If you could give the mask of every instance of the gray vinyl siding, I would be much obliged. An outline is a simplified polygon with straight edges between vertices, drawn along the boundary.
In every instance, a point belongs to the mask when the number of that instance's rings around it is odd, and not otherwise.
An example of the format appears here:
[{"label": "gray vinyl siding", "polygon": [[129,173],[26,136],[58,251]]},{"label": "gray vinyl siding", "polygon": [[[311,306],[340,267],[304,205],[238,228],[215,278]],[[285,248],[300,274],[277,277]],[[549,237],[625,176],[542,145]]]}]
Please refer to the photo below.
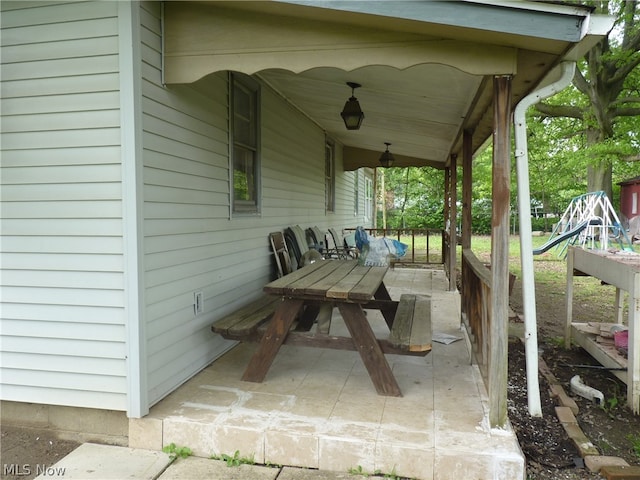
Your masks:
[{"label": "gray vinyl siding", "polygon": [[[215,313],[223,306],[219,297],[235,286],[229,275],[241,254],[233,240],[233,234],[224,230],[229,222],[229,194],[227,104],[227,74],[212,75],[195,85],[166,87],[162,85],[161,60],[160,3],[146,2],[142,5],[142,75],[144,214],[144,255],[145,315],[147,342],[148,394],[150,404],[155,403],[233,345],[212,333],[210,327]],[[203,291],[205,311],[199,315],[194,314],[194,294]]]},{"label": "gray vinyl siding", "polygon": [[126,410],[126,384],[123,256],[119,108],[118,35],[117,2],[87,3],[2,2],[1,72],[2,118],[1,214],[2,218],[2,313],[0,362],[3,400],[54,404],[120,410]]},{"label": "gray vinyl siding", "polygon": [[[143,18],[144,206],[144,246],[146,319],[150,404],[156,402],[233,345],[210,332],[212,322],[262,293],[262,288],[274,275],[267,233],[298,224],[305,228],[316,225],[322,228],[351,226],[353,222],[353,173],[342,171],[341,152],[336,163],[336,212],[327,214],[324,209],[324,131],[265,85],[261,87],[261,209],[258,215],[230,215],[228,104],[228,72],[213,73],[193,84],[161,86],[159,6],[145,2]],[[194,316],[194,294],[202,290],[204,297],[204,313]]]},{"label": "gray vinyl siding", "polygon": [[[160,2],[142,2],[140,13],[142,108],[142,185],[142,312],[140,320],[125,286],[134,284],[135,274],[125,256],[135,241],[124,225],[120,74],[118,2],[2,2],[2,192],[2,314],[0,355],[1,399],[127,411],[127,355],[144,355],[140,362],[149,404],[154,404],[233,345],[210,332],[211,323],[256,296],[275,273],[267,233],[293,225],[343,228],[353,225],[353,172],[342,172],[341,145],[336,145],[336,210],[328,214],[324,209],[324,131],[267,86],[262,84],[261,207],[260,215],[230,216],[228,101],[228,72],[216,72],[191,85],[162,85]],[[144,323],[142,352],[127,343],[130,329],[136,329],[138,320]],[[194,292],[204,293],[204,313],[193,314]]]}]

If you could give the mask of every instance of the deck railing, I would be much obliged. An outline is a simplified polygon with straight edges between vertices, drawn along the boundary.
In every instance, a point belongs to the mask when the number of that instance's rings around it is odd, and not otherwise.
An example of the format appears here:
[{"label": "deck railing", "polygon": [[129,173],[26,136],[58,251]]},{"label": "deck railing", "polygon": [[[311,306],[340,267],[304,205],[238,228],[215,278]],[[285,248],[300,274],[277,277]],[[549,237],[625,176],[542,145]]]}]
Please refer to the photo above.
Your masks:
[{"label": "deck railing", "polygon": [[492,283],[491,272],[487,266],[478,259],[470,249],[463,249],[462,254],[462,310],[465,323],[472,345],[475,356],[486,383],[488,369],[490,342],[489,334],[491,323],[491,287]]},{"label": "deck railing", "polygon": [[[498,424],[502,415],[506,415],[507,388],[492,388],[503,371],[506,375],[508,358],[506,342],[506,335],[503,340],[496,333],[498,325],[493,326],[493,322],[508,322],[506,318],[495,318],[492,303],[496,299],[492,299],[493,279],[491,267],[480,261],[470,249],[462,249],[462,303],[463,321],[469,335],[474,356],[479,368],[489,395],[490,422]],[[508,295],[510,295],[516,277],[509,273],[508,290]]]},{"label": "deck railing", "polygon": [[[376,228],[364,228],[370,235],[376,237],[384,237],[393,238],[409,246],[406,256],[392,259],[394,264],[444,264],[445,254],[444,230],[438,229],[427,229],[405,228],[388,229]],[[345,228],[343,232],[354,232],[356,228]]]}]

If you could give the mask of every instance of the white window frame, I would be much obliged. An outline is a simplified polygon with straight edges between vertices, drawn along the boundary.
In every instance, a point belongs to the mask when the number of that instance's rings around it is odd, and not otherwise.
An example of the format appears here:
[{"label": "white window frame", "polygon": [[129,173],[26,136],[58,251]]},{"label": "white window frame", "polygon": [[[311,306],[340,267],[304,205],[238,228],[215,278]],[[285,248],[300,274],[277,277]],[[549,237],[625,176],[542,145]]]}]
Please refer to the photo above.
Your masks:
[{"label": "white window frame", "polygon": [[325,211],[328,213],[335,213],[335,145],[333,141],[327,140],[325,143],[325,168],[324,172],[325,186]]},{"label": "white window frame", "polygon": [[364,195],[364,216],[367,221],[371,221],[373,216],[374,197],[373,192],[373,179],[368,176],[365,176]]},{"label": "white window frame", "polygon": [[[229,159],[230,194],[230,215],[255,215],[261,213],[261,167],[260,154],[261,150],[260,121],[260,84],[248,76],[234,72],[229,75],[229,146],[230,150]],[[236,168],[241,152],[245,152],[252,163],[252,181],[246,181],[251,185],[249,198],[245,199],[237,198],[238,193],[236,186],[237,173],[242,169]],[[248,138],[240,139],[236,133],[236,120],[243,121],[248,124]],[[248,98],[248,111],[239,113],[236,102],[241,90]]]}]

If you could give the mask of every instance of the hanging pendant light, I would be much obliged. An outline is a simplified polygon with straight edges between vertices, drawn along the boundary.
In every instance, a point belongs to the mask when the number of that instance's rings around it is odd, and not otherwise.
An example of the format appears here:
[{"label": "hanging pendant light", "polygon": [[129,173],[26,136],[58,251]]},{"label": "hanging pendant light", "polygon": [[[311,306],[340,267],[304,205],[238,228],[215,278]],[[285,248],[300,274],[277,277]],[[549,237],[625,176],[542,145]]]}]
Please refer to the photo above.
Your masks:
[{"label": "hanging pendant light", "polygon": [[393,154],[389,151],[389,147],[392,143],[384,142],[386,146],[386,149],[382,154],[379,160],[380,163],[382,167],[387,168],[392,167],[395,160]]},{"label": "hanging pendant light", "polygon": [[352,90],[352,94],[345,104],[341,114],[347,130],[358,130],[360,127],[364,118],[364,114],[361,109],[358,101],[354,94],[354,89],[361,87],[360,84],[352,82],[347,82],[347,84]]}]

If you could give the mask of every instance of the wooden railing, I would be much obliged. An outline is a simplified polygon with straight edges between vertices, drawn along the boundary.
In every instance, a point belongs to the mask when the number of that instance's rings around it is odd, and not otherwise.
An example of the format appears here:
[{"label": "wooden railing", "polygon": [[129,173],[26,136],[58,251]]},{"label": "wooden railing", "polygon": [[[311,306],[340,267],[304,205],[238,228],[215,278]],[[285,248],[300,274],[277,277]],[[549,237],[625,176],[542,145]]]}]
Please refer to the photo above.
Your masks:
[{"label": "wooden railing", "polygon": [[[471,347],[489,396],[489,421],[492,426],[501,426],[506,417],[507,391],[503,381],[507,370],[507,339],[506,324],[508,320],[495,317],[492,306],[495,300],[492,296],[493,278],[490,268],[479,260],[470,249],[462,249],[462,317],[471,341]],[[509,294],[513,284],[514,277],[509,273]],[[500,324],[493,325],[493,321]],[[501,324],[506,325],[502,329]]]},{"label": "wooden railing", "polygon": [[[375,237],[384,237],[393,238],[409,246],[406,256],[392,259],[395,264],[435,264],[439,265],[444,263],[445,255],[445,251],[444,230],[438,229],[398,229],[364,228],[368,233]],[[355,231],[355,228],[344,228],[345,233]]]},{"label": "wooden railing", "polygon": [[[506,392],[492,392],[489,388],[489,370],[494,367],[498,372],[502,366],[491,365],[491,357],[490,353],[493,346],[491,340],[492,306],[491,296],[492,282],[491,270],[485,264],[480,261],[470,249],[462,249],[462,309],[464,323],[469,335],[473,352],[489,394],[489,408],[496,408],[506,401]],[[502,360],[506,363],[507,359],[505,354]]]}]

